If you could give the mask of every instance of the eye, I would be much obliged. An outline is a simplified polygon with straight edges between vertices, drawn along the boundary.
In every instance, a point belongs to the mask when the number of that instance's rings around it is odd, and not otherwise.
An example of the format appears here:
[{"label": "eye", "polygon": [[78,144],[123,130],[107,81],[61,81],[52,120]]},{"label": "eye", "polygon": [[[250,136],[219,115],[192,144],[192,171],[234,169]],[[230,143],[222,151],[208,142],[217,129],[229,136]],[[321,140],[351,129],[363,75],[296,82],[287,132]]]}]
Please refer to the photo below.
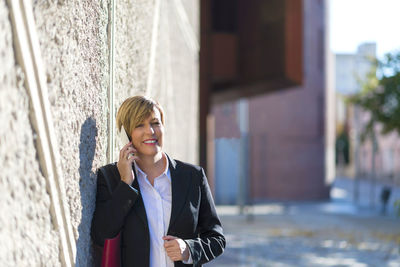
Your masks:
[{"label": "eye", "polygon": [[161,122],[156,121],[152,122],[153,125],[157,125],[157,126],[161,124],[159,123]]},{"label": "eye", "polygon": [[139,124],[134,128],[139,128],[144,126],[144,124]]}]

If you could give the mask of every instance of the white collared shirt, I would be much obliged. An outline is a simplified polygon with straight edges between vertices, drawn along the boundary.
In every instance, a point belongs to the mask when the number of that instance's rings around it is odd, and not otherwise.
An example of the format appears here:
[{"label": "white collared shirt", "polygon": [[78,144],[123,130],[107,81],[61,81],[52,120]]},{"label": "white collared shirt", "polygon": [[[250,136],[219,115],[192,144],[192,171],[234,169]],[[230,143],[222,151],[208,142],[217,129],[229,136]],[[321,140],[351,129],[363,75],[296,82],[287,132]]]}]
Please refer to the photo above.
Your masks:
[{"label": "white collared shirt", "polygon": [[172,194],[171,181],[171,177],[169,169],[169,163],[164,154],[166,162],[166,167],[163,173],[154,179],[154,185],[153,187],[147,178],[147,174],[142,171],[135,163],[141,195],[143,200],[146,212],[149,229],[150,239],[150,267],[173,267],[174,265],[173,261],[169,258],[164,248],[164,243],[163,236],[167,235],[171,213]]},{"label": "white collared shirt", "polygon": [[[166,162],[166,167],[162,174],[154,179],[154,185],[153,187],[147,178],[147,174],[142,171],[134,161],[137,172],[137,176],[141,194],[144,204],[149,228],[150,240],[150,267],[174,267],[174,263],[168,256],[164,248],[164,241],[162,237],[167,235],[171,215],[172,195],[171,176],[169,166],[169,161],[164,153],[163,157]],[[182,262],[186,264],[192,264],[193,262],[190,252],[189,253],[189,257],[187,261]]]}]

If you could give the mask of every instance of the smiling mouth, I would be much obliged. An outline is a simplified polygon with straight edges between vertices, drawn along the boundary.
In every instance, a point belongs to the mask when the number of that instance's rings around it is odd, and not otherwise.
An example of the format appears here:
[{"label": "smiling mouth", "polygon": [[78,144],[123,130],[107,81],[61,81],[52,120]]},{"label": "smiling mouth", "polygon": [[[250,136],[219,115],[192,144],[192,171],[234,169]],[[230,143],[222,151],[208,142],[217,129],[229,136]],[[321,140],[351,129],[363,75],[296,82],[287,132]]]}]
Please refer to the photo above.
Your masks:
[{"label": "smiling mouth", "polygon": [[157,143],[157,140],[146,140],[142,143],[147,144],[153,144]]}]

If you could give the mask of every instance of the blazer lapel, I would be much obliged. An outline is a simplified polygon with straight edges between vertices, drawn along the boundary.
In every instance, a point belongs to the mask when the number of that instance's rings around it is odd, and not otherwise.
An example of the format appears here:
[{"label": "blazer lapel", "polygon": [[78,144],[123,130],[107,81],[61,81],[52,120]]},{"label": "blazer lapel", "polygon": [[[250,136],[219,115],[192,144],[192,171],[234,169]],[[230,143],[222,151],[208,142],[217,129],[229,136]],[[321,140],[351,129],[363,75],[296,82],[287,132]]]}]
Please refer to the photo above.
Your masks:
[{"label": "blazer lapel", "polygon": [[142,220],[146,228],[148,227],[147,217],[143,200],[141,196],[139,183],[138,182],[136,169],[134,164],[132,164],[132,167],[135,174],[135,178],[132,184],[132,187],[136,189],[139,193],[139,195],[135,203],[132,208],[135,212]]},{"label": "blazer lapel", "polygon": [[179,216],[180,213],[185,204],[189,190],[189,186],[191,185],[191,180],[190,173],[184,172],[181,168],[177,168],[177,164],[175,160],[172,159],[167,155],[169,161],[169,165],[171,177],[172,199],[171,210],[171,214],[169,226],[169,230]]}]

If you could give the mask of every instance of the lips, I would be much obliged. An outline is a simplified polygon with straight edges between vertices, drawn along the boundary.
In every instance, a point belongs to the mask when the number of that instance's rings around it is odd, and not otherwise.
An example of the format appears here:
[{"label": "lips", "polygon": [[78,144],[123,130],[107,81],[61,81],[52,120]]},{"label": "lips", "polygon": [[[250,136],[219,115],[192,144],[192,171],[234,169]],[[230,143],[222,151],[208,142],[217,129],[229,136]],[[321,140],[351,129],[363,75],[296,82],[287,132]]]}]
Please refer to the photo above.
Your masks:
[{"label": "lips", "polygon": [[144,140],[143,143],[149,145],[153,145],[157,143],[157,139],[146,139],[148,140]]}]

